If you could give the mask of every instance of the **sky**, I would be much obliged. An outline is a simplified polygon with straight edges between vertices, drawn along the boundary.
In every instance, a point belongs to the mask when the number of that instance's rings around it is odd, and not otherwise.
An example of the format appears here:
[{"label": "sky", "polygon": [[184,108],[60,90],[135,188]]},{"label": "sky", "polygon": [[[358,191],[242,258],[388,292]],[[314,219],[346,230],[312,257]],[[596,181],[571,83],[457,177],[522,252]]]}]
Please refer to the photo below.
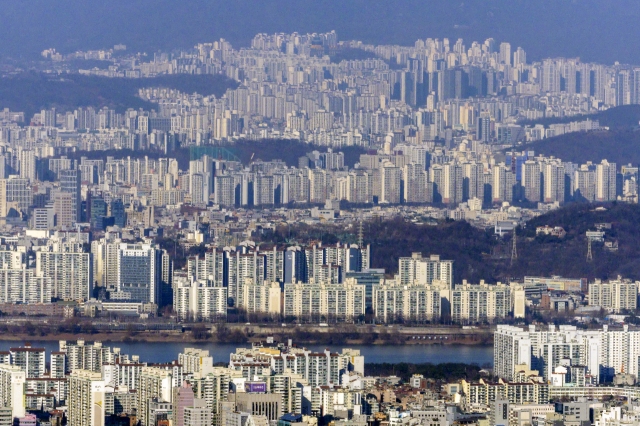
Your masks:
[{"label": "sky", "polygon": [[513,51],[518,45],[526,49],[529,60],[539,60],[546,57],[578,57],[587,62],[640,64],[640,1],[632,0],[312,0],[3,0],[0,10],[0,57],[33,57],[43,50],[52,47],[64,53],[80,50],[107,48],[119,43],[127,44],[129,50],[151,52],[191,47],[197,43],[226,38],[236,47],[247,46],[254,35],[260,32],[321,32],[336,30],[340,40],[358,39],[367,43],[412,45],[418,38],[450,38],[453,42],[461,36],[468,48],[473,40],[481,42],[492,36],[497,42],[510,41]]}]

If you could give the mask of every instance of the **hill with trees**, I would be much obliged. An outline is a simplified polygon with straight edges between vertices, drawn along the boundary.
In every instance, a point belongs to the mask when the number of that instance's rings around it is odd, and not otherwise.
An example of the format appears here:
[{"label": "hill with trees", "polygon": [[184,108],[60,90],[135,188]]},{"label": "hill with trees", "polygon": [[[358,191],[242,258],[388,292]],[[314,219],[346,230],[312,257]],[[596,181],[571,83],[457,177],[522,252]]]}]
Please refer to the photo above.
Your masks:
[{"label": "hill with trees", "polygon": [[608,131],[576,132],[545,139],[521,146],[519,150],[532,150],[537,154],[556,157],[566,161],[577,163],[583,163],[588,161],[599,162],[603,159],[622,165],[630,163],[637,165],[640,161],[640,131],[628,130],[612,130]]},{"label": "hill with trees", "polygon": [[121,113],[128,108],[156,109],[155,104],[144,101],[137,96],[138,89],[148,87],[165,87],[179,90],[188,93],[196,92],[203,95],[215,95],[219,98],[229,88],[236,88],[239,83],[222,75],[191,75],[183,74],[165,75],[152,78],[113,78],[75,74],[66,74],[61,76],[32,72],[25,72],[0,79],[0,107],[25,112],[25,119],[30,120],[33,115],[44,108],[56,108],[60,111],[71,111],[79,107],[91,106],[95,108],[110,107]]},{"label": "hill with trees", "polygon": [[[373,268],[383,268],[391,275],[397,273],[399,257],[410,256],[412,252],[421,252],[425,255],[438,254],[441,258],[454,260],[454,278],[457,283],[465,279],[475,284],[482,279],[488,282],[507,281],[528,276],[561,276],[569,278],[608,279],[620,275],[627,278],[640,280],[640,206],[620,203],[602,205],[588,204],[573,204],[540,216],[528,222],[525,227],[517,231],[517,259],[511,264],[511,235],[501,238],[493,234],[493,229],[484,230],[476,228],[463,221],[443,221],[434,226],[417,224],[399,218],[382,221],[371,221],[363,224],[365,243],[371,245],[371,262]],[[339,242],[353,243],[357,241],[357,231],[354,227],[333,225],[315,226],[298,225],[289,228],[285,226],[277,229],[275,233],[266,238],[271,242],[296,241],[299,245],[311,241],[321,241],[326,244]],[[588,262],[586,230],[595,230],[598,223],[610,223],[612,228],[606,230],[605,241],[618,243],[617,252],[605,248],[603,243],[592,243],[593,260]],[[536,227],[546,225],[563,227],[567,233],[564,239],[547,236],[535,236]]]},{"label": "hill with trees", "polygon": [[[226,142],[219,146],[223,147],[239,158],[243,164],[249,164],[251,159],[264,161],[281,160],[289,166],[298,166],[298,158],[314,150],[321,152],[327,152],[327,147],[308,144],[299,140],[285,139],[261,139],[255,140],[242,139],[232,142]],[[190,147],[183,147],[166,154],[160,151],[135,151],[126,149],[120,150],[94,151],[79,151],[63,154],[68,158],[79,159],[83,157],[90,159],[104,159],[108,156],[118,159],[129,157],[134,158],[142,158],[146,156],[153,159],[164,158],[168,157],[177,159],[180,168],[184,170],[189,169],[190,153]],[[343,152],[345,156],[345,165],[352,167],[359,161],[359,155],[367,152],[363,147],[349,146],[333,150],[337,152]]]},{"label": "hill with trees", "polygon": [[565,161],[583,163],[588,161],[599,162],[603,159],[620,164],[636,164],[640,163],[640,105],[626,105],[608,109],[596,114],[557,118],[548,118],[536,120],[523,121],[518,124],[526,125],[543,124],[547,128],[550,124],[584,120],[588,118],[594,120],[599,120],[601,126],[609,127],[609,131],[578,132],[570,133],[522,145],[518,148],[532,150],[537,154],[557,157]]},{"label": "hill with trees", "polygon": [[[515,276],[534,275],[527,271],[532,268],[535,273],[542,276],[557,275],[575,278],[596,278],[605,279],[614,278],[618,275],[635,280],[640,278],[640,206],[632,204],[614,203],[606,205],[574,204],[538,217],[528,222],[525,228],[519,231],[518,258],[512,270]],[[606,249],[603,243],[592,243],[593,261],[589,262],[586,258],[588,244],[585,232],[594,231],[599,223],[611,223],[611,229],[605,229],[605,241],[618,243],[618,249],[614,251]],[[567,234],[563,239],[535,236],[536,227],[545,225],[563,227]]]},{"label": "hill with trees", "polygon": [[632,128],[639,125],[640,117],[640,105],[624,105],[615,107],[593,114],[585,114],[563,117],[553,117],[530,120],[521,120],[517,124],[533,126],[537,124],[541,124],[547,127],[552,124],[565,123],[576,121],[582,121],[587,119],[594,120],[598,120],[601,126],[605,126],[615,130],[620,130]]},{"label": "hill with trees", "polygon": [[[295,139],[267,139],[255,140],[242,139],[221,145],[239,157],[243,164],[248,164],[253,156],[254,160],[259,159],[264,161],[281,160],[285,162],[288,166],[298,166],[298,159],[308,153],[314,150],[321,152],[326,152],[328,147],[308,144]],[[355,163],[359,161],[359,155],[367,152],[364,148],[356,146],[345,146],[347,147],[333,148],[334,152],[343,152],[345,157],[345,165],[353,167]]]}]

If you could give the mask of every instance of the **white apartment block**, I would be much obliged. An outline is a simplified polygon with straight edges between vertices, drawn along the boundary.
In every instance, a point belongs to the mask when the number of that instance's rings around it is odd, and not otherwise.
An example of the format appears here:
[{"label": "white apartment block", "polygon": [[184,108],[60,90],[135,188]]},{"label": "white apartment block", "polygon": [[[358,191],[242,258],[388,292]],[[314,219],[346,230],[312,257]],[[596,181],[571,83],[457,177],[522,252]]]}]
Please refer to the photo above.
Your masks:
[{"label": "white apartment block", "polygon": [[34,348],[26,344],[25,347],[15,347],[10,349],[11,364],[17,366],[26,373],[26,378],[39,378],[45,375],[45,348]]},{"label": "white apartment block", "polygon": [[188,374],[199,372],[207,372],[208,370],[213,368],[213,357],[209,355],[209,351],[195,348],[185,348],[178,356],[178,363],[183,366],[183,373]]},{"label": "white apartment block", "polygon": [[609,311],[617,313],[624,311],[635,311],[637,307],[638,286],[640,285],[640,282],[632,282],[628,280],[623,280],[620,279],[607,282],[602,282],[598,279],[593,283],[589,284],[589,306],[599,306]]},{"label": "white apartment block", "polygon": [[281,290],[279,282],[264,282],[261,284],[254,284],[252,280],[247,279],[242,287],[243,296],[239,302],[238,306],[243,308],[248,313],[263,313],[273,315],[281,315]]},{"label": "white apartment block", "polygon": [[355,279],[347,279],[343,284],[305,283],[298,283],[284,284],[284,315],[288,316],[308,318],[313,317],[319,317],[347,319],[351,319],[365,314],[365,300],[366,286],[357,284]]},{"label": "white apartment block", "polygon": [[100,373],[103,363],[113,363],[115,359],[115,355],[111,348],[107,346],[103,346],[102,342],[86,342],[80,339],[74,342],[70,341],[59,341],[60,352],[66,354],[66,371],[69,372],[76,370],[88,370]]},{"label": "white apartment block", "polygon": [[91,253],[83,253],[80,247],[76,247],[74,252],[64,251],[36,251],[36,276],[50,279],[51,285],[51,296],[63,300],[85,301],[90,298],[93,286],[93,262]]},{"label": "white apartment block", "polygon": [[137,413],[140,421],[143,426],[152,426],[150,416],[150,403],[153,398],[157,398],[158,401],[171,402],[172,398],[172,375],[171,371],[156,367],[143,367],[140,380],[140,386],[137,391],[138,401],[138,409]]},{"label": "white apartment block", "polygon": [[562,325],[557,329],[553,324],[546,330],[539,330],[533,325],[527,329],[499,324],[494,336],[494,370],[496,375],[512,381],[520,367],[525,366],[530,369],[538,370],[545,379],[549,379],[556,367],[569,361],[570,365],[586,366],[586,374],[601,382],[609,381],[613,376],[623,371],[636,376],[639,370],[640,342],[640,330],[630,330],[626,324],[620,329],[611,330],[606,325],[600,330],[579,330],[574,326]]},{"label": "white apartment block", "polygon": [[211,282],[207,280],[196,280],[181,276],[174,276],[173,303],[174,310],[180,320],[210,320],[221,317],[226,316],[227,304],[227,288],[220,286],[213,286]]},{"label": "white apartment block", "polygon": [[102,375],[106,385],[123,389],[133,390],[138,388],[139,386],[142,369],[147,365],[136,360],[122,360],[118,359],[115,363],[104,363],[102,366]]},{"label": "white apartment block", "polygon": [[74,370],[69,377],[68,426],[103,426],[105,423],[105,384],[100,373],[86,370]]},{"label": "white apartment block", "polygon": [[229,384],[233,377],[242,377],[242,375],[228,368],[220,367],[215,367],[210,371],[204,372],[202,371],[194,373],[192,384],[194,392],[194,397],[200,399],[204,399],[207,407],[215,413],[218,413],[219,404],[228,400],[229,388]]},{"label": "white apartment block", "polygon": [[350,370],[364,374],[364,358],[358,350],[343,349],[342,353],[333,353],[328,350],[316,353],[303,348],[289,348],[285,351],[280,351],[269,348],[254,347],[252,348],[237,348],[235,353],[231,353],[229,368],[242,372],[243,377],[251,377],[250,373],[257,368],[261,370],[267,369],[272,374],[285,374],[285,369],[289,369],[291,374],[299,374],[310,386],[339,385],[343,373]]},{"label": "white apartment block", "polygon": [[[493,285],[484,283],[482,280],[480,284],[469,284],[464,281],[462,285],[457,285],[451,292],[450,305],[451,303],[451,316],[454,321],[463,322],[491,321],[498,318],[505,318],[509,316],[513,310],[512,301],[513,303],[512,291],[517,291],[521,292],[519,299],[520,302],[524,296],[524,290],[519,286],[511,286],[500,283]],[[520,312],[524,316],[524,312]]]},{"label": "white apartment block", "polygon": [[0,303],[21,303],[25,304],[34,303],[50,303],[52,298],[52,290],[51,279],[47,277],[37,277],[35,269],[29,269],[18,268],[14,269],[0,269]]},{"label": "white apartment block", "polygon": [[23,417],[25,413],[24,389],[26,378],[26,373],[20,367],[13,365],[0,364],[0,406],[5,407],[11,407],[12,417],[15,418]]},{"label": "white apartment block", "polygon": [[374,286],[373,291],[373,311],[378,321],[385,322],[392,322],[397,319],[414,320],[420,321],[438,319],[441,315],[441,293],[442,289],[440,287],[420,284],[402,284],[395,280],[388,280],[378,286]]},{"label": "white apartment block", "polygon": [[399,260],[399,273],[400,283],[404,285],[416,283],[424,285],[430,285],[437,281],[445,283],[449,289],[453,286],[453,260],[441,260],[439,255],[431,255],[429,258],[423,257],[421,253],[412,253],[412,257],[401,257]]}]

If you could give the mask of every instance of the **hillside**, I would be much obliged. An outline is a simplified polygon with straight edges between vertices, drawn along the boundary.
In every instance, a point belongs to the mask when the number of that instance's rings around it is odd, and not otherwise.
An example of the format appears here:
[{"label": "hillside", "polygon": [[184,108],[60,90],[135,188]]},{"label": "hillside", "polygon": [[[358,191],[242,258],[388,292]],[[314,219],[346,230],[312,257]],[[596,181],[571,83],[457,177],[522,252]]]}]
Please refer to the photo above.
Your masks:
[{"label": "hillside", "polygon": [[[243,164],[248,164],[251,158],[267,161],[278,159],[283,161],[289,166],[298,166],[298,158],[314,150],[321,152],[326,152],[328,147],[311,145],[298,140],[284,139],[247,140],[243,139],[223,146],[240,158]],[[366,149],[356,146],[349,146],[351,147],[334,148],[334,152],[343,152],[345,156],[345,164],[352,168],[358,160],[360,155],[366,153]]]},{"label": "hillside", "polygon": [[[289,166],[298,166],[298,158],[314,150],[325,152],[327,148],[307,144],[298,140],[280,139],[246,140],[243,139],[222,145],[240,159],[243,164],[249,164],[250,159],[268,161],[279,159],[283,161]],[[154,151],[109,150],[107,151],[79,151],[65,154],[67,158],[79,159],[83,157],[90,159],[105,159],[108,155],[118,159],[129,157],[134,158],[142,158],[146,156],[153,159],[164,158],[168,156],[162,152]],[[358,161],[361,154],[366,152],[364,148],[353,146],[334,150],[337,152],[345,152],[345,164],[351,167]],[[169,153],[169,157],[177,159],[180,169],[185,170],[189,169],[190,153],[188,146]]]},{"label": "hillside", "polygon": [[584,132],[576,132],[550,138],[524,145],[517,149],[523,150],[527,149],[532,150],[537,154],[542,154],[546,156],[554,156],[566,161],[581,163],[588,161],[600,162],[603,158],[620,165],[631,163],[637,165],[640,161],[640,132],[631,130],[610,130],[612,131]]},{"label": "hillside", "polygon": [[138,89],[146,87],[167,87],[190,93],[196,92],[205,95],[221,96],[229,87],[236,87],[238,83],[222,75],[192,75],[180,74],[138,79],[114,78],[68,74],[61,77],[32,72],[26,72],[13,76],[0,78],[0,108],[9,108],[15,111],[25,111],[25,120],[30,120],[33,114],[44,108],[56,108],[60,111],[71,111],[79,107],[93,106],[95,108],[110,107],[121,113],[128,108],[156,109],[155,104],[144,101],[137,97]]},{"label": "hillside", "polygon": [[[529,270],[541,275],[558,275],[575,278],[585,277],[606,279],[614,278],[618,275],[633,279],[640,279],[640,206],[620,203],[614,203],[606,206],[606,210],[596,210],[594,205],[584,204],[574,204],[534,219],[527,223],[526,229],[522,230],[522,238],[519,232],[518,253],[519,257],[513,268],[513,274],[518,277],[527,274],[533,275]],[[586,230],[595,230],[595,223],[612,223],[612,229],[606,230],[605,241],[618,241],[619,248],[617,252],[607,251],[602,243],[592,243],[593,262],[586,262],[587,240],[585,234]],[[535,227],[546,225],[563,227],[568,234],[561,240],[551,237],[535,237]]]},{"label": "hillside", "polygon": [[[454,259],[454,278],[457,283],[464,279],[476,283],[481,279],[491,282],[520,279],[526,275],[537,276],[548,276],[557,275],[569,278],[612,278],[618,275],[633,279],[640,279],[640,205],[614,203],[604,206],[607,210],[596,210],[597,205],[583,204],[574,204],[541,216],[527,223],[526,228],[518,230],[517,250],[518,256],[512,266],[510,261],[511,247],[511,236],[500,239],[493,235],[493,230],[482,231],[462,221],[444,221],[435,226],[419,225],[399,219],[369,222],[364,225],[365,242],[372,245],[371,263],[373,268],[385,268],[390,275],[397,272],[399,257],[410,256],[412,252],[421,252],[425,255],[438,254],[444,259]],[[331,225],[317,227],[299,226],[291,227],[291,231],[286,227],[277,230],[276,234],[269,237],[270,241],[282,241],[293,238],[300,243],[311,240],[320,240],[326,243],[344,242],[355,243],[357,238],[353,230]],[[618,241],[619,247],[617,252],[606,251],[602,243],[592,243],[593,261],[589,263],[586,258],[587,249],[586,230],[595,230],[595,223],[610,222],[613,228],[606,231],[606,241]],[[535,227],[544,225],[562,226],[568,235],[562,240],[550,237],[535,237]]]},{"label": "hillside", "polygon": [[[363,225],[365,243],[371,245],[371,262],[373,268],[384,268],[389,275],[397,273],[399,257],[411,256],[411,252],[421,252],[426,256],[438,253],[442,259],[454,259],[454,275],[457,280],[466,279],[476,282],[482,279],[491,280],[495,279],[495,269],[493,263],[487,261],[491,256],[493,248],[500,244],[491,233],[475,228],[463,221],[445,221],[436,226],[418,225],[398,218],[393,220],[368,222]],[[357,237],[351,229],[333,225],[316,226],[299,225],[289,228],[285,226],[277,229],[276,233],[267,237],[269,242],[297,241],[299,245],[309,241],[321,241],[326,244],[333,244],[337,242],[356,243]]]},{"label": "hillside", "polygon": [[638,129],[640,121],[640,105],[626,105],[608,109],[597,114],[558,118],[551,118],[527,121],[523,121],[519,124],[527,125],[542,124],[547,127],[551,124],[583,120],[587,118],[600,121],[600,125],[609,127],[609,131],[571,133],[534,142],[524,145],[519,148],[532,150],[537,154],[558,157],[565,161],[580,163],[588,161],[599,162],[603,159],[620,164],[640,164],[640,133]]},{"label": "hillside", "polygon": [[566,123],[574,121],[581,121],[587,119],[598,120],[601,126],[605,126],[615,130],[628,129],[639,125],[640,117],[640,105],[625,105],[623,106],[614,107],[594,114],[585,114],[567,117],[553,117],[534,120],[522,120],[517,124],[534,126],[532,125],[541,124],[547,127],[551,124],[562,123]]}]

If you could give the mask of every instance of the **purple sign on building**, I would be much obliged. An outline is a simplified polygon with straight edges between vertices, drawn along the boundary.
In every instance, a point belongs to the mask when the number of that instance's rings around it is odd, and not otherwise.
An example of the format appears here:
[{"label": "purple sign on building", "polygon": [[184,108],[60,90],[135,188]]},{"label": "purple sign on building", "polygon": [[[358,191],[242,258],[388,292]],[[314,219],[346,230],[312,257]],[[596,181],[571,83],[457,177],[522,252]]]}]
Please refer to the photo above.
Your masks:
[{"label": "purple sign on building", "polygon": [[245,382],[245,392],[250,393],[266,393],[266,383],[264,382]]}]

